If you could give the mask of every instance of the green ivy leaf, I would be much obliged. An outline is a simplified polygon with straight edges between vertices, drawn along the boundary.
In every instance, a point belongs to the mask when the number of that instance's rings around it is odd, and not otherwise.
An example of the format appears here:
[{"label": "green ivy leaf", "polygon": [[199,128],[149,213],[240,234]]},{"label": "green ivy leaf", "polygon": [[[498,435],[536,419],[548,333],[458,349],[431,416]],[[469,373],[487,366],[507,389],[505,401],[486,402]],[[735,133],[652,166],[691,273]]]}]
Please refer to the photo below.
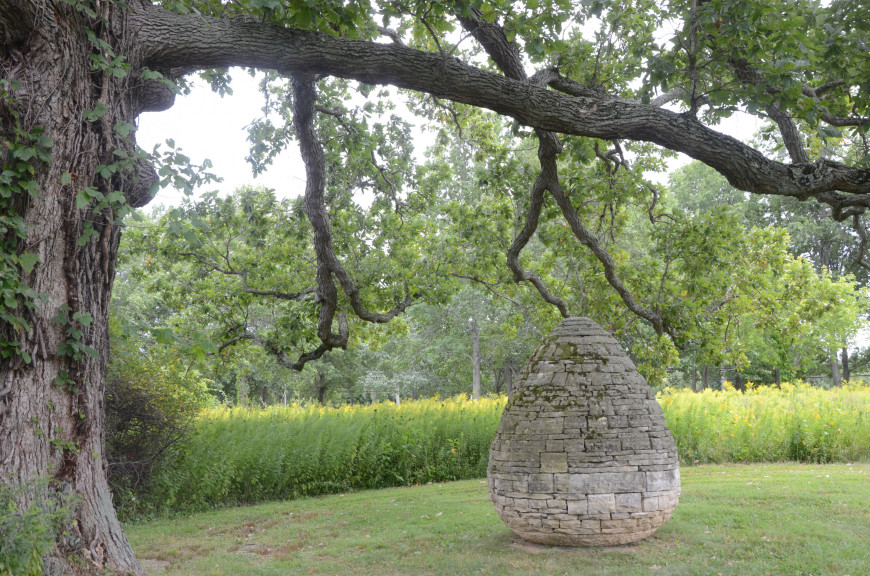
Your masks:
[{"label": "green ivy leaf", "polygon": [[18,256],[18,261],[20,266],[26,273],[30,273],[34,269],[35,265],[41,261],[38,255],[31,253],[26,253]]},{"label": "green ivy leaf", "polygon": [[114,129],[117,133],[123,137],[127,137],[135,128],[135,125],[126,122],[124,123],[115,124]]},{"label": "green ivy leaf", "polygon": [[89,122],[93,122],[101,118],[106,111],[106,107],[102,104],[98,103],[93,110],[84,111],[83,115],[84,119]]}]

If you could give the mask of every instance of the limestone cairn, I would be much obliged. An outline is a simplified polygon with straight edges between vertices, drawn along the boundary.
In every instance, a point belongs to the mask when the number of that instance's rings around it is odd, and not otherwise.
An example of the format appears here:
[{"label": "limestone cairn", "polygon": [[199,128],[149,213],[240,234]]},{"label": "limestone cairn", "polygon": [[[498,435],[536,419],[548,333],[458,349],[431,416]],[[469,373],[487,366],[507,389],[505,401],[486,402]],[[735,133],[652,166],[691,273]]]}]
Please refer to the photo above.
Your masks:
[{"label": "limestone cairn", "polygon": [[671,517],[680,493],[679,465],[675,444],[649,385],[613,337],[589,318],[567,318],[541,343],[523,369],[512,398],[505,409],[491,447],[488,471],[489,492],[499,516],[521,538],[538,543],[554,545],[622,545],[646,538]]}]

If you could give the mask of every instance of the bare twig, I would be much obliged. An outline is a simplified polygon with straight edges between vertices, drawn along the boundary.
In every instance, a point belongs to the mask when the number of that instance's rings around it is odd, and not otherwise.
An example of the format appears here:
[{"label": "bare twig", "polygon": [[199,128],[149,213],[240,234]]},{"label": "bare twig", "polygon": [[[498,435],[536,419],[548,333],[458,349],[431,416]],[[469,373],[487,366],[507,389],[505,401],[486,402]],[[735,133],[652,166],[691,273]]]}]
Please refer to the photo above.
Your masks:
[{"label": "bare twig", "polygon": [[524,308],[523,304],[516,300],[502,293],[496,289],[495,284],[479,278],[475,276],[456,273],[450,273],[450,275],[456,278],[468,280],[472,282],[480,284],[486,288],[493,295],[509,302],[520,308]]}]

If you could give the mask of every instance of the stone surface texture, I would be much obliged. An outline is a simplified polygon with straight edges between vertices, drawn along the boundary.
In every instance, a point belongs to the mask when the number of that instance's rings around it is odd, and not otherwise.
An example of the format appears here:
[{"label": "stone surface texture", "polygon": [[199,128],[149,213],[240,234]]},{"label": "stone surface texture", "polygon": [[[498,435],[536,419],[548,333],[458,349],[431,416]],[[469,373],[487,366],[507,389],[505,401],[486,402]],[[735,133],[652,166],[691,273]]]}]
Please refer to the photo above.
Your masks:
[{"label": "stone surface texture", "polygon": [[513,395],[504,412],[491,447],[488,471],[489,492],[499,516],[519,537],[539,544],[604,546],[628,544],[646,538],[671,517],[680,493],[680,472],[675,444],[652,390],[614,338],[591,319],[575,317],[564,320],[536,350],[523,369]]}]

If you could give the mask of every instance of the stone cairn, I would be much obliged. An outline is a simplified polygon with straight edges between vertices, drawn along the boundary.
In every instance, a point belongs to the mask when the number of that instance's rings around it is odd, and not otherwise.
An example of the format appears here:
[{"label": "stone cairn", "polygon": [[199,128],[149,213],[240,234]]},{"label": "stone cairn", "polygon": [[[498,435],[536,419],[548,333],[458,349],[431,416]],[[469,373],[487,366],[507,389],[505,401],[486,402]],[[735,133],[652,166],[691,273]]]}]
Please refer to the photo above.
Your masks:
[{"label": "stone cairn", "polygon": [[489,492],[499,516],[520,538],[541,544],[603,546],[628,544],[646,538],[671,517],[680,493],[679,464],[675,444],[651,388],[613,337],[591,319],[575,317],[564,320],[541,344],[524,367],[514,393],[503,414],[491,447],[488,470]]}]

